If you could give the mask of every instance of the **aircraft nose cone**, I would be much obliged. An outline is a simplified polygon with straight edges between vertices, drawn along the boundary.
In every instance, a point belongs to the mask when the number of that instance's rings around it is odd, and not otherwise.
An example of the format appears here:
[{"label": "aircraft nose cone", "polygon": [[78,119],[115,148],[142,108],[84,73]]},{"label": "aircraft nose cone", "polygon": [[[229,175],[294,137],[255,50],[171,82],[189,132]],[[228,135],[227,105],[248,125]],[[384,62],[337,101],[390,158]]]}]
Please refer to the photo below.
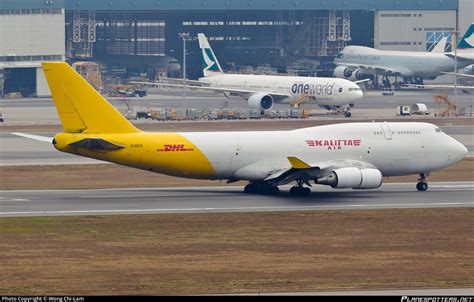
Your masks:
[{"label": "aircraft nose cone", "polygon": [[352,91],[351,95],[352,99],[352,101],[356,101],[362,99],[363,97],[364,96],[362,91],[360,90],[354,90],[356,91]]},{"label": "aircraft nose cone", "polygon": [[455,161],[459,161],[463,159],[468,153],[468,149],[462,144],[459,142],[455,140],[454,139],[450,147],[450,152],[449,152],[451,156]]}]

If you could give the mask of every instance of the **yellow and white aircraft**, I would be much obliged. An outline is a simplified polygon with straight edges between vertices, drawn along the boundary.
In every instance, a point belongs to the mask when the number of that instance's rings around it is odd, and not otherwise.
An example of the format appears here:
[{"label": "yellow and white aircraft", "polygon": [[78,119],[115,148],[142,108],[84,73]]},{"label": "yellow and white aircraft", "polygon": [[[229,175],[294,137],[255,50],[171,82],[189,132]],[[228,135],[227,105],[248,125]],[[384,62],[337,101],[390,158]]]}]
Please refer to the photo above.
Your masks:
[{"label": "yellow and white aircraft", "polygon": [[[417,190],[424,191],[428,188],[425,178],[428,173],[448,166],[464,158],[468,151],[462,144],[444,133],[437,126],[426,123],[347,123],[285,131],[211,132],[172,133],[160,132],[144,132],[137,129],[65,62],[42,64],[64,131],[49,139],[57,150],[159,173],[187,178],[234,181],[243,180],[250,181],[244,191],[249,193],[275,194],[279,192],[278,186],[294,182],[298,183],[290,190],[290,194],[305,195],[311,192],[304,184],[310,186],[310,182],[340,188],[369,189],[378,188],[382,182],[382,176],[420,174]],[[25,134],[20,135],[41,140],[46,138]]]}]

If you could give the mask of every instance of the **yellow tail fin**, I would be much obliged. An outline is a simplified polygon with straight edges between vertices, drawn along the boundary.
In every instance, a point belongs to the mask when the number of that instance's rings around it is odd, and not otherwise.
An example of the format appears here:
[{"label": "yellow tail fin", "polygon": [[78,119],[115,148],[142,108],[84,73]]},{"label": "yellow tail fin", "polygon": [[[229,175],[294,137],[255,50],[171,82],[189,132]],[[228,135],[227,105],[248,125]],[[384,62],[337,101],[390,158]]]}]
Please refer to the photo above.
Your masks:
[{"label": "yellow tail fin", "polygon": [[71,67],[67,63],[61,62],[44,62],[42,65],[51,91],[64,131],[68,133],[132,133],[141,131],[136,128],[114,107],[105,99],[85,80]]}]

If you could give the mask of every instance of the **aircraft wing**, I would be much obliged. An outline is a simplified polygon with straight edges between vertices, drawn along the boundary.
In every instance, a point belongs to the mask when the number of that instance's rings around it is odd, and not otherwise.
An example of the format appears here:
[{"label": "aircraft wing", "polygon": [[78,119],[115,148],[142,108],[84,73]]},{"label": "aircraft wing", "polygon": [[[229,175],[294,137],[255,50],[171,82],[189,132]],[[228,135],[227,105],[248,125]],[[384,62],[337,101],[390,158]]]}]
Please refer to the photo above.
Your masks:
[{"label": "aircraft wing", "polygon": [[[281,93],[270,92],[251,90],[230,88],[218,87],[205,86],[187,85],[186,89],[192,90],[196,90],[209,91],[217,93],[226,93],[232,95],[240,96],[246,99],[252,95],[258,93],[264,93],[272,96],[275,101],[285,99],[290,97],[289,95]],[[161,86],[170,87],[181,88],[184,86],[181,84],[171,84],[163,83],[163,84],[144,82],[130,82],[133,83],[156,86],[161,85]]]},{"label": "aircraft wing", "polygon": [[372,74],[375,73],[379,74],[396,75],[401,75],[403,71],[399,70],[396,70],[392,68],[383,66],[370,65],[362,64],[358,64],[344,63],[338,65],[343,66],[349,67],[352,71],[359,69],[361,73],[368,73]]},{"label": "aircraft wing", "polygon": [[[161,78],[158,78],[157,84],[161,84],[169,82],[176,83],[183,83],[183,79],[177,78],[159,77]],[[205,85],[208,84],[201,81],[195,80],[185,79],[185,82],[188,84],[203,85]]]},{"label": "aircraft wing", "polygon": [[474,75],[464,74],[457,73],[457,74],[453,72],[442,72],[440,73],[451,75],[457,75],[459,77],[463,77],[474,78]]},{"label": "aircraft wing", "polygon": [[366,79],[355,81],[352,83],[359,84],[370,81],[372,80],[370,78],[366,78]]},{"label": "aircraft wing", "polygon": [[304,179],[309,186],[309,181],[328,174],[332,171],[336,169],[349,167],[366,168],[377,168],[371,164],[363,161],[355,160],[332,160],[309,164],[295,157],[289,157],[287,158],[291,165],[291,168],[283,169],[276,171],[264,180],[276,186],[287,184],[298,179]]},{"label": "aircraft wing", "polygon": [[[456,87],[453,85],[427,85],[409,84],[405,84],[402,86],[406,87],[415,88],[422,88],[441,89],[453,89]],[[464,86],[458,85],[457,88],[466,90],[474,89],[474,86]]]}]

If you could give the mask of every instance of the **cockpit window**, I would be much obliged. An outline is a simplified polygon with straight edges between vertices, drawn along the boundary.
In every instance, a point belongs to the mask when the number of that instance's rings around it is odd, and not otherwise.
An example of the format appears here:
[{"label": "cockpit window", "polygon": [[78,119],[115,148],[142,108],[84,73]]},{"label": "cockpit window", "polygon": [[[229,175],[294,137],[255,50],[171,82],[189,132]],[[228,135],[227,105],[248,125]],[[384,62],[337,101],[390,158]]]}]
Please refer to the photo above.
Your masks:
[{"label": "cockpit window", "polygon": [[439,127],[434,130],[438,133],[442,133],[443,132]]},{"label": "cockpit window", "polygon": [[343,58],[343,54],[341,52],[337,54],[336,57],[336,58],[340,59]]}]

